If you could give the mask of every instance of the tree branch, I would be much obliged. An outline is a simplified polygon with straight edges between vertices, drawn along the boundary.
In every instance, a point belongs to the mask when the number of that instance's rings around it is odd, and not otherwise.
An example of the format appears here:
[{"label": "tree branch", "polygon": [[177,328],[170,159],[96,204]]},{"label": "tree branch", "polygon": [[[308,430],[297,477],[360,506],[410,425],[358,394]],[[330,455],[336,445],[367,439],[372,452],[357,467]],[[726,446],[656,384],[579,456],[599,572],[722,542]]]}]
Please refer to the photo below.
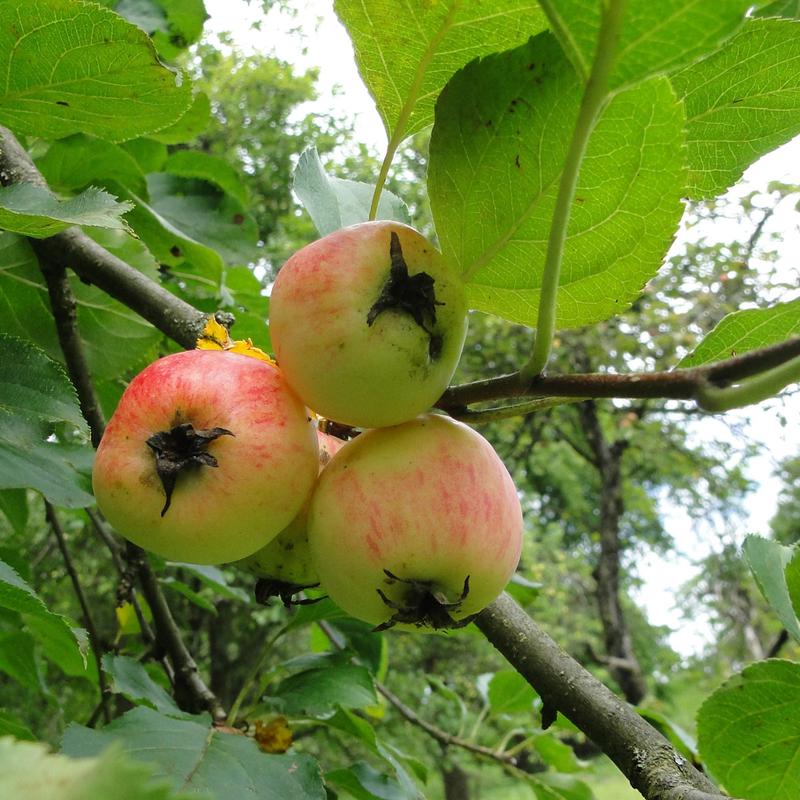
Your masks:
[{"label": "tree branch", "polygon": [[448,412],[451,408],[462,411],[472,403],[494,401],[512,398],[550,397],[589,398],[653,398],[697,400],[702,389],[709,386],[725,387],[734,382],[758,375],[785,364],[800,355],[800,337],[794,337],[781,343],[751,351],[741,356],[697,367],[663,372],[622,374],[596,373],[538,376],[529,381],[523,380],[519,372],[451,387],[442,395],[436,406]]},{"label": "tree branch", "polygon": [[[79,228],[73,227],[46,239],[30,241],[41,261],[53,266],[72,269],[83,281],[95,285],[133,310],[183,347],[192,349],[208,317],[97,244]],[[46,182],[26,152],[8,129],[0,125],[0,184],[30,183],[47,188]]]},{"label": "tree branch", "polygon": [[666,741],[653,727],[559,647],[523,610],[509,595],[505,593],[477,616],[475,624],[510,663],[537,691],[545,704],[556,708],[602,748],[638,791],[648,800],[721,800],[725,797],[706,776],[697,770]]},{"label": "tree branch", "polygon": [[45,511],[47,520],[54,534],[76,596],[82,611],[84,623],[88,632],[90,642],[97,668],[100,693],[100,704],[105,721],[109,722],[111,717],[108,688],[102,665],[102,649],[100,640],[88,602],[67,547],[64,531],[61,525],[54,508],[49,501],[45,500]]}]

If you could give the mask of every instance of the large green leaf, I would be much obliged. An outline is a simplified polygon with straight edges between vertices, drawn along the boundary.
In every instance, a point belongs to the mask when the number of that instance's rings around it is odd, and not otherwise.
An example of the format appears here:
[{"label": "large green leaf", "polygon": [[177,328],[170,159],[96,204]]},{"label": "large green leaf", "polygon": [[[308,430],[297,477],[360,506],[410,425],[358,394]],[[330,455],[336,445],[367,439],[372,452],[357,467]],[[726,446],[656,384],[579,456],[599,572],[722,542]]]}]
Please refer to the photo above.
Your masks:
[{"label": "large green leaf", "polygon": [[41,643],[50,640],[52,649],[44,648],[48,655],[56,651],[68,654],[69,663],[73,664],[77,658],[78,663],[85,666],[85,632],[71,627],[65,617],[49,611],[43,602],[29,584],[22,579],[14,569],[3,561],[0,561],[0,607],[22,614],[23,618],[36,639]]},{"label": "large green leaf", "polygon": [[[748,9],[752,4],[751,0],[661,0],[627,0],[624,10],[623,25],[609,82],[612,89],[628,86],[657,74],[667,73],[712,51],[741,25]],[[543,0],[543,4],[554,31],[576,69],[584,80],[588,77],[596,48],[603,4],[597,0]]]},{"label": "large green leaf", "polygon": [[706,700],[698,713],[698,735],[700,755],[714,775],[731,794],[753,800],[795,800],[800,794],[800,729],[797,722],[800,717],[800,664],[779,660],[770,660],[750,665],[727,682]]},{"label": "large green leaf", "polygon": [[138,707],[99,730],[92,730],[73,723],[65,731],[62,750],[75,758],[96,755],[113,742],[119,742],[125,752],[136,759],[157,765],[154,775],[167,778],[175,789],[184,789],[199,794],[209,793],[213,797],[241,798],[255,796],[262,800],[324,800],[325,794],[317,764],[310,756],[294,753],[279,755],[263,753],[252,739],[215,728],[208,718],[180,719],[164,716],[151,709]]},{"label": "large green leaf", "polygon": [[[293,175],[293,189],[307,211],[322,237],[343,227],[368,220],[374,186],[366,183],[329,176],[325,171],[316,149],[310,146],[301,155]],[[405,202],[385,189],[381,195],[376,218],[393,220],[409,224],[410,218]]]},{"label": "large green leaf", "polygon": [[121,215],[126,213],[133,207],[129,203],[121,202],[101,189],[90,187],[80,194],[62,201],[46,188],[32,184],[16,184],[0,188],[0,228],[36,238],[42,238],[54,235],[72,225],[84,225],[121,230],[126,230],[126,225]]},{"label": "large green leaf", "polygon": [[22,536],[27,528],[28,516],[28,508],[27,495],[25,489],[6,489],[0,491],[0,510],[5,516],[16,534]]},{"label": "large green leaf", "polygon": [[36,159],[37,166],[53,189],[63,191],[74,191],[91,184],[107,185],[111,181],[124,186],[132,192],[147,198],[147,191],[144,173],[132,155],[120,146],[81,133],[53,143],[41,158]]},{"label": "large green leaf", "polygon": [[736,181],[750,163],[800,133],[800,21],[768,19],[748,21],[742,30],[720,51],[674,75],[672,82],[686,106],[690,196],[695,197],[710,197],[722,192]]},{"label": "large green leaf", "polygon": [[78,0],[5,0],[0,6],[0,74],[6,77],[0,98],[0,122],[18,133],[57,139],[80,131],[112,141],[124,141],[164,128],[177,120],[192,101],[189,81],[165,67],[159,59],[150,39],[141,29],[105,8]]},{"label": "large green leaf", "polygon": [[755,10],[754,16],[761,17],[776,17],[800,19],[800,0],[774,0],[761,6]]},{"label": "large green leaf", "polygon": [[800,623],[795,613],[786,580],[785,571],[792,560],[795,550],[773,541],[750,535],[746,539],[743,546],[743,555],[762,593],[771,606],[790,635],[800,642]]},{"label": "large green leaf", "polygon": [[359,800],[418,800],[420,794],[415,788],[403,785],[395,779],[378,771],[366,762],[356,762],[348,768],[333,770],[326,773],[326,781],[343,790],[349,795]]},{"label": "large green leaf", "polygon": [[[468,295],[471,306],[528,325],[536,322],[545,253],[560,175],[582,93],[581,84],[554,37],[546,32],[522,47],[472,63],[453,78],[439,99],[430,150],[429,183],[432,209],[444,253],[454,259],[469,282]],[[616,96],[605,110],[590,139],[581,170],[567,234],[559,291],[557,322],[562,328],[597,321],[624,310],[638,295],[646,281],[654,275],[670,245],[683,209],[683,115],[666,79],[655,78]]]},{"label": "large green leaf", "polygon": [[800,551],[796,551],[788,565],[785,567],[784,576],[791,603],[796,617],[800,620]]},{"label": "large green leaf", "polygon": [[681,360],[679,367],[692,367],[741,355],[749,351],[781,342],[795,335],[800,335],[800,299],[791,302],[778,304],[765,309],[749,309],[732,313],[723,318],[719,323],[700,343],[695,350]]},{"label": "large green leaf", "polygon": [[154,781],[151,776],[152,770],[123,756],[117,748],[94,758],[73,759],[50,753],[44,744],[18,741],[5,737],[0,739],[0,797],[30,800],[98,800],[112,797],[116,800],[188,800],[188,795],[174,793],[164,781]]},{"label": "large green leaf", "polygon": [[335,11],[347,28],[353,42],[359,71],[373,97],[390,138],[399,131],[401,139],[432,123],[436,97],[454,72],[477,57],[516,46],[546,27],[544,16],[537,3],[527,0],[450,0],[432,3],[427,0],[371,0],[368,4],[360,0],[335,0]]}]

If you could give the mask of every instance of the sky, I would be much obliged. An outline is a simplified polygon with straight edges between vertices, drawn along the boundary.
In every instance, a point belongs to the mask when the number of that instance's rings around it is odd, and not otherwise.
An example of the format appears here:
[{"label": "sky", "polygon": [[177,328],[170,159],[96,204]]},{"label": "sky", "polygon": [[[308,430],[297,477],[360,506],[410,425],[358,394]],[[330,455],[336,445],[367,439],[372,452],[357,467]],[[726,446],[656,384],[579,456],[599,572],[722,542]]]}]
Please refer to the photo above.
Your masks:
[{"label": "sky", "polygon": [[[257,0],[250,7],[231,0],[204,0],[210,18],[205,29],[216,32],[229,31],[243,52],[255,51],[276,56],[294,64],[299,70],[320,67],[319,99],[298,109],[298,117],[312,112],[344,111],[354,119],[356,138],[382,154],[387,140],[383,125],[372,100],[358,74],[349,37],[333,12],[332,0],[298,0],[299,15],[293,21],[273,9],[256,31],[251,24],[263,17]],[[678,507],[666,501],[664,505],[665,525],[676,541],[675,555],[668,560],[652,554],[645,556],[636,566],[642,585],[634,597],[646,610],[651,623],[671,626],[670,644],[684,656],[700,652],[713,635],[704,619],[683,620],[675,605],[677,589],[697,571],[696,561],[719,547],[719,540],[710,526],[699,526]],[[744,519],[731,534],[740,542],[748,532],[769,535],[769,520],[775,510],[780,484],[772,475],[779,460],[797,453],[800,440],[800,394],[780,404],[790,421],[785,429],[778,424],[775,403],[729,412],[730,418],[742,424],[735,429],[709,417],[694,432],[699,441],[708,436],[726,436],[742,447],[748,440],[764,442],[765,450],[753,462],[749,475],[759,486],[747,500]],[[800,138],[765,157],[748,169],[742,183],[731,191],[740,195],[772,179],[800,184]],[[783,233],[787,275],[798,276],[795,254],[800,252],[800,231],[794,202],[787,202],[769,224]],[[734,223],[717,225],[712,233],[722,240],[749,235]]]}]

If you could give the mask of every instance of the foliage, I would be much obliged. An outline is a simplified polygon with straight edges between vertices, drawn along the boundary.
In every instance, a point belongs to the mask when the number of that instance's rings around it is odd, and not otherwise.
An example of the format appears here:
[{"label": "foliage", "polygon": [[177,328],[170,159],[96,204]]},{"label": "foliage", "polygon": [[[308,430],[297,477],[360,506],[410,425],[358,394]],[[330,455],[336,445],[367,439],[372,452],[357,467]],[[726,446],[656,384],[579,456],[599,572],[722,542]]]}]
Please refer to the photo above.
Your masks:
[{"label": "foliage", "polygon": [[[778,208],[797,203],[798,186],[776,183],[723,197],[749,164],[800,133],[798,4],[742,2],[513,0],[335,2],[388,137],[386,154],[354,141],[347,110],[310,115],[303,105],[315,97],[317,76],[267,54],[245,54],[229,36],[205,37],[203,0],[8,0],[0,5],[0,123],[17,136],[40,173],[10,170],[11,148],[0,151],[0,673],[1,793],[45,798],[57,781],[64,797],[178,798],[184,796],[412,798],[481,790],[559,800],[591,799],[598,745],[549,705],[473,628],[427,637],[375,633],[326,600],[292,609],[254,603],[251,580],[232,568],[149,561],[192,665],[165,647],[163,614],[124,548],[92,510],[87,400],[52,310],[49,238],[79,225],[102,253],[131,265],[141,280],[205,313],[233,312],[236,336],[269,351],[269,286],[283,260],[316,236],[373,216],[411,222],[434,240],[462,274],[473,311],[457,381],[466,383],[518,370],[529,361],[533,328],[551,374],[621,375],[701,367],[791,341],[800,331],[797,277],[779,258]],[[634,672],[647,693],[640,712],[690,761],[699,761],[726,789],[752,800],[797,796],[797,660],[763,659],[782,627],[799,642],[798,458],[782,462],[784,490],[772,524],[776,540],[748,537],[741,560],[736,544],[753,448],[714,433],[694,404],[657,394],[601,400],[553,396],[536,414],[503,414],[516,398],[465,407],[508,465],[526,511],[526,543],[510,593],[594,674],[629,696]],[[687,614],[712,613],[715,652],[687,666],[634,601],[641,555],[676,551],[664,513],[679,505],[701,531],[721,530],[723,544],[686,589]],[[153,358],[176,350],[151,316],[73,275],[69,279],[78,344],[103,411],[111,414],[127,381]],[[697,388],[689,401],[750,403],[797,379],[796,371],[763,389],[756,374]],[[195,672],[230,716],[226,721],[201,713],[180,679]],[[730,679],[702,703],[695,742],[680,726],[720,679]],[[559,328],[550,348],[547,315]]]}]

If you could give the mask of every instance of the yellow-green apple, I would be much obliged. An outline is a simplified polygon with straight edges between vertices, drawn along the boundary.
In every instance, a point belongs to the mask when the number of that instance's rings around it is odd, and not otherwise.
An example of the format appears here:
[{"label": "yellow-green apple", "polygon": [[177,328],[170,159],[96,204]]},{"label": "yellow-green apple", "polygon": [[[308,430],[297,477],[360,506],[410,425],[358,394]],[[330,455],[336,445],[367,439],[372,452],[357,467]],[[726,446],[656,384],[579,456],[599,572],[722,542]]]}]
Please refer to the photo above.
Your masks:
[{"label": "yellow-green apple", "polygon": [[418,232],[404,224],[388,221],[363,222],[334,232],[297,251],[280,269],[270,299],[270,330],[276,358],[291,385],[308,406],[326,417],[351,426],[375,427],[399,424],[429,409],[447,386],[462,351],[467,326],[466,303],[463,284],[453,265]]},{"label": "yellow-green apple", "polygon": [[[317,585],[319,579],[311,561],[307,532],[308,503],[306,503],[289,525],[270,542],[251,556],[237,562],[233,565],[259,578],[256,594],[261,603],[272,597],[279,596],[288,604],[292,595],[302,589]],[[318,430],[319,464],[320,473],[344,444],[344,440]]]},{"label": "yellow-green apple", "polygon": [[169,559],[205,564],[228,563],[254,553],[285,528],[307,501],[317,476],[318,453],[314,428],[307,416],[306,408],[289,387],[277,367],[255,358],[213,350],[193,350],[164,357],[145,368],[127,387],[98,447],[93,473],[93,487],[99,508],[119,533],[140,546]]},{"label": "yellow-green apple", "polygon": [[427,414],[399,426],[369,430],[340,450],[323,472],[313,493],[309,511],[308,534],[313,562],[323,588],[344,611],[381,629],[391,626],[433,628],[458,627],[498,596],[518,565],[522,540],[522,513],[515,486],[502,461],[485,438],[467,426],[441,415]]}]

